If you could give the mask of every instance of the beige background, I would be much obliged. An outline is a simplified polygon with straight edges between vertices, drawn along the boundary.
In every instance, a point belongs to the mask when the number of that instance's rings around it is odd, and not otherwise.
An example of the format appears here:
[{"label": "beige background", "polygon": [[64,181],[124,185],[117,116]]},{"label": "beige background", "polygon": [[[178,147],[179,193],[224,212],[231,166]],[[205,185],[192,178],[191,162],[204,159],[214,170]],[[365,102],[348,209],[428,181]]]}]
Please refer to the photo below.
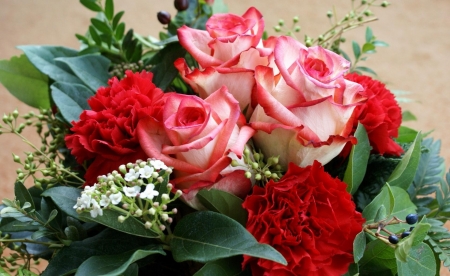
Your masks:
[{"label": "beige background", "polygon": [[[374,69],[382,81],[388,83],[389,88],[412,92],[409,96],[415,102],[402,104],[403,108],[411,111],[418,117],[418,121],[406,125],[425,131],[434,130],[433,137],[442,140],[442,155],[450,165],[450,110],[450,93],[448,89],[450,57],[450,33],[449,28],[450,0],[407,0],[403,1],[393,0],[391,6],[385,9],[373,7],[372,11],[381,19],[370,25],[378,39],[388,42],[391,47],[379,49],[377,54],[361,65],[368,66]],[[74,48],[79,47],[74,33],[84,33],[94,13],[81,6],[78,1],[44,0],[0,0],[0,59],[7,59],[22,52],[14,48],[18,45],[37,44],[61,45]],[[330,27],[325,13],[334,6],[341,19],[349,9],[351,0],[275,0],[226,0],[232,13],[241,14],[250,6],[255,6],[264,14],[266,22],[266,30],[273,34],[272,28],[281,17],[288,23],[295,14],[300,17],[302,31],[299,37],[303,37],[305,33],[314,37],[326,30]],[[116,1],[116,11],[125,10],[124,21],[139,34],[156,36],[161,27],[156,18],[156,11],[166,10],[174,14],[173,1],[139,0],[123,1]],[[10,135],[0,135],[0,156],[1,164],[0,198],[11,198],[17,165],[12,162],[11,152],[21,155],[29,149],[18,139]],[[32,109],[22,104],[7,92],[4,88],[0,86],[0,115],[10,112],[17,108],[22,114]],[[346,48],[353,39],[363,43],[364,27],[349,33]],[[32,136],[34,132],[25,132]]]}]

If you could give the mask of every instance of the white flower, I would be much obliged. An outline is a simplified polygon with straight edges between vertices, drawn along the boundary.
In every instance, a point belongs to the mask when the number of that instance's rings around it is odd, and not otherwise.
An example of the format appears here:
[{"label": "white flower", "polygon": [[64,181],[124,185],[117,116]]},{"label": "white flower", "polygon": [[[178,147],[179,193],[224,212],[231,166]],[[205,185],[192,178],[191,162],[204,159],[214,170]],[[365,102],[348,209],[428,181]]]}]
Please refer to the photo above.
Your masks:
[{"label": "white flower", "polygon": [[123,192],[124,192],[126,196],[131,197],[135,197],[140,191],[140,187],[138,186],[135,186],[131,187],[123,187]]},{"label": "white flower", "polygon": [[96,190],[98,186],[98,184],[94,184],[93,186],[85,186],[84,191],[85,194],[90,195],[91,195],[96,192]]},{"label": "white flower", "polygon": [[119,204],[121,201],[122,197],[122,193],[120,192],[116,193],[114,193],[109,196],[109,200],[110,199],[112,204],[115,205]]},{"label": "white flower", "polygon": [[82,196],[77,198],[77,204],[72,208],[77,209],[78,207],[83,209],[90,208],[91,203],[92,199],[91,196],[84,193],[83,193],[80,195]]},{"label": "white flower", "polygon": [[155,197],[153,196],[158,196],[159,192],[154,190],[155,186],[154,184],[148,184],[145,189],[145,191],[140,194],[140,198],[144,198],[143,199],[147,198],[151,200]]},{"label": "white flower", "polygon": [[155,169],[160,170],[160,169],[165,170],[168,168],[162,161],[154,159],[150,160],[150,163]]},{"label": "white flower", "polygon": [[143,166],[145,167],[139,169],[140,178],[147,178],[147,179],[152,177],[152,173],[154,172],[154,168],[147,165]]},{"label": "white flower", "polygon": [[126,173],[124,179],[129,182],[131,182],[139,178],[139,172],[136,172],[135,169],[130,169],[128,173]]},{"label": "white flower", "polygon": [[109,198],[105,195],[101,195],[100,205],[104,207],[108,206],[111,202],[111,199]]},{"label": "white flower", "polygon": [[90,210],[90,213],[91,217],[95,218],[96,217],[99,215],[101,216],[103,215],[103,211],[100,206],[96,201],[93,201],[92,204],[92,210]]}]

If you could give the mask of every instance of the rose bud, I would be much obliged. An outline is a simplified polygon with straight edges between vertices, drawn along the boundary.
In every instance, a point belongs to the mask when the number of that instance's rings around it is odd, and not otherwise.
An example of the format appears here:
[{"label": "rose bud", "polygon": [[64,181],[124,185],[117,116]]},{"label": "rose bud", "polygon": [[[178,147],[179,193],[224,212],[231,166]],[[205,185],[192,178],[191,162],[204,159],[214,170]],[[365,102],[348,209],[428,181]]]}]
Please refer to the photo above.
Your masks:
[{"label": "rose bud", "polygon": [[187,0],[175,0],[174,3],[175,8],[179,11],[183,11],[187,9],[188,9],[189,5],[189,1]]},{"label": "rose bud", "polygon": [[161,11],[157,13],[157,18],[160,23],[164,25],[169,24],[171,20],[171,14],[166,11]]}]

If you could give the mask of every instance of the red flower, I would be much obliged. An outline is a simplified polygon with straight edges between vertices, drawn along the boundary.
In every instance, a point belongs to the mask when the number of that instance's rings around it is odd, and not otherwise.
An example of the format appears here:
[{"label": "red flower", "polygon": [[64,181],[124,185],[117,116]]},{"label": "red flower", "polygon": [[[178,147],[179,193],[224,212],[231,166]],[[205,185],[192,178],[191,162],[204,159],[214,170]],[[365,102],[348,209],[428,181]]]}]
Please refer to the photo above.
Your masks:
[{"label": "red flower", "polygon": [[368,134],[369,140],[374,152],[384,154],[399,156],[403,151],[401,147],[391,139],[398,136],[398,130],[401,124],[402,115],[400,107],[395,99],[395,96],[386,88],[384,84],[367,76],[352,73],[345,76],[346,79],[358,83],[364,87],[364,94],[368,99],[366,103],[355,108],[355,118],[359,120],[355,122],[355,129],[358,122],[364,125]]},{"label": "red flower", "polygon": [[353,241],[356,235],[361,231],[364,220],[360,213],[356,212],[350,194],[346,192],[346,184],[325,172],[322,165],[317,161],[311,166],[301,168],[290,162],[286,175],[278,182],[270,181],[265,188],[254,186],[253,194],[247,197],[242,206],[249,212],[247,228],[259,242],[271,245],[285,257],[288,263],[287,267],[268,260],[245,256],[243,266],[250,265],[253,275],[319,275],[342,275],[347,271],[349,264],[353,262]]},{"label": "red flower", "polygon": [[88,103],[92,109],[82,111],[79,122],[73,122],[72,133],[65,137],[66,144],[79,163],[93,159],[85,174],[86,185],[93,185],[99,176],[118,169],[119,165],[134,162],[138,159],[144,159],[148,157],[141,148],[136,135],[136,127],[139,120],[148,116],[156,117],[159,121],[162,117],[161,109],[164,103],[164,93],[152,83],[153,74],[149,72],[134,73],[127,70],[125,79],[120,80],[113,78],[108,81],[108,87],[100,87],[95,96],[89,98]]}]

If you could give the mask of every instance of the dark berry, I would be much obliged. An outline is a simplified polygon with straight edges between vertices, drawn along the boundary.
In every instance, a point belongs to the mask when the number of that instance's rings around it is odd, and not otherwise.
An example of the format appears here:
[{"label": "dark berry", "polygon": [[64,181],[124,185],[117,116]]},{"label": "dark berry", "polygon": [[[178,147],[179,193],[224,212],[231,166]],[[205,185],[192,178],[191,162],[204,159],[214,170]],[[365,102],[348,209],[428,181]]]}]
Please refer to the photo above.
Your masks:
[{"label": "dark berry", "polygon": [[417,223],[418,219],[418,215],[416,214],[408,214],[406,217],[406,222],[411,225]]},{"label": "dark berry", "polygon": [[164,25],[169,24],[171,20],[171,14],[166,11],[161,11],[157,13],[157,18],[160,23]]},{"label": "dark berry", "polygon": [[412,232],[410,231],[414,231],[412,230],[416,227],[410,227],[409,231]]},{"label": "dark berry", "polygon": [[410,231],[406,231],[402,233],[401,236],[402,239],[410,235],[412,233]]},{"label": "dark berry", "polygon": [[183,11],[187,9],[188,9],[189,5],[189,0],[175,0],[174,3],[175,8],[179,11]]},{"label": "dark berry", "polygon": [[399,242],[399,238],[395,235],[390,235],[388,239],[390,243],[395,244],[397,244]]}]

